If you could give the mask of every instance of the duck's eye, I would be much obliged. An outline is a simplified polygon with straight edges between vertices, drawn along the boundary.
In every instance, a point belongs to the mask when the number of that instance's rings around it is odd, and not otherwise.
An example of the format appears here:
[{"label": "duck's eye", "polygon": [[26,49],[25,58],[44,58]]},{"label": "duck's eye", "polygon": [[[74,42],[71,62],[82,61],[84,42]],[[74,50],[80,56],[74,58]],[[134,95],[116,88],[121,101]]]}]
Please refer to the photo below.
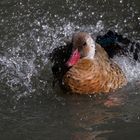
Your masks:
[{"label": "duck's eye", "polygon": [[84,42],[83,45],[84,47],[86,44],[86,42]]}]

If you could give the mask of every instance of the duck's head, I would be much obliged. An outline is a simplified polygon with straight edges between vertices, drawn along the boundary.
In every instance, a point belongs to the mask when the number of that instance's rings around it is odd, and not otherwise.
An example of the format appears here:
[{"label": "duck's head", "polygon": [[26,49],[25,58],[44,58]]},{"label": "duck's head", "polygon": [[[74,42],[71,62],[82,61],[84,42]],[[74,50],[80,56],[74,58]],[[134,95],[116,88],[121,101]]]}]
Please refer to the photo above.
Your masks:
[{"label": "duck's head", "polygon": [[69,68],[70,67],[76,64],[80,58],[85,58],[92,59],[94,58],[95,50],[95,42],[89,34],[85,32],[77,32],[79,33],[75,33],[72,38],[72,44],[73,48],[72,49],[72,53],[66,64]]}]

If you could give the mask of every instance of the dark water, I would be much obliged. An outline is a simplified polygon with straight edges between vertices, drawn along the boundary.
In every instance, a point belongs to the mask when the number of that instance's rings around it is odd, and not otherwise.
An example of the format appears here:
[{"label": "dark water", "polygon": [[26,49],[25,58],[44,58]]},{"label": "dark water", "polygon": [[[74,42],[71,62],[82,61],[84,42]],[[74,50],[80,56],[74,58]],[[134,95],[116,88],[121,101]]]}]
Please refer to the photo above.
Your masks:
[{"label": "dark water", "polygon": [[95,37],[99,34],[104,34],[107,30],[112,29],[135,41],[140,41],[140,1],[138,0],[87,0],[81,1],[83,0],[55,0],[51,1],[47,0],[1,0],[0,3],[0,140],[71,140],[124,140],[140,140],[140,80],[140,64],[131,62],[128,58],[120,58],[116,57],[115,59],[124,70],[129,81],[128,85],[122,89],[116,92],[115,96],[120,96],[123,101],[121,105],[116,107],[107,107],[103,104],[107,101],[107,97],[100,95],[95,97],[93,96],[86,96],[70,95],[61,90],[57,84],[54,88],[52,85],[53,77],[51,70],[51,64],[48,59],[48,54],[56,47],[64,43],[63,39],[78,30],[92,33]]}]

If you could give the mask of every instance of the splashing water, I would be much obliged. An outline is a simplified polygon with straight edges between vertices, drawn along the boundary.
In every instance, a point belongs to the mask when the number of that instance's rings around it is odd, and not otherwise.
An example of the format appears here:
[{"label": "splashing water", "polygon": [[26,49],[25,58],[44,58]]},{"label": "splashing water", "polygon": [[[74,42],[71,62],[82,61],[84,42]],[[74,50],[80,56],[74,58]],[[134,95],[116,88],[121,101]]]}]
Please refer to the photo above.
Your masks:
[{"label": "splashing water", "polygon": [[[40,21],[35,20],[34,24],[40,26],[41,30],[36,29],[38,28],[33,28],[31,32],[26,31],[28,32],[23,33],[17,37],[14,41],[12,40],[13,44],[10,45],[6,51],[1,54],[0,59],[1,70],[0,71],[1,76],[0,79],[3,84],[5,82],[8,87],[14,92],[20,92],[20,96],[23,95],[30,95],[30,93],[35,92],[37,89],[33,86],[34,82],[31,77],[36,77],[40,75],[42,70],[46,68],[47,64],[47,67],[51,67],[48,63],[48,55],[54,48],[64,44],[64,38],[68,37],[69,36],[71,37],[74,32],[78,30],[82,31],[86,31],[93,34],[96,36],[103,30],[104,26],[101,20],[97,22],[98,23],[94,26],[95,25],[85,26],[81,26],[81,27],[70,22],[66,23],[61,26],[56,26],[58,27],[53,28],[46,24],[47,25],[41,25]],[[129,58],[116,57],[114,59],[122,68],[126,74],[127,77],[129,81],[137,80],[140,76],[139,68],[140,70],[140,65],[139,63],[133,64],[130,60],[129,62]],[[5,48],[7,43],[5,40],[2,47]],[[48,84],[48,79],[49,78],[45,79],[44,84]],[[41,31],[41,36],[40,34]]]},{"label": "splashing water", "polygon": [[124,72],[128,80],[128,82],[131,82],[138,81],[140,77],[140,63],[139,62],[135,62],[135,61],[130,59],[130,58],[123,56],[116,56],[114,59],[114,60],[118,65],[119,63],[119,65]]},{"label": "splashing water", "polygon": [[[69,1],[65,2],[68,7],[70,4],[69,10],[74,12],[70,15],[66,15],[68,17],[61,17],[56,11],[52,14],[49,10],[44,12],[43,10],[38,9],[34,15],[32,14],[34,9],[30,8],[29,3],[26,9],[24,2],[20,1],[22,2],[16,4],[15,7],[21,9],[21,12],[13,12],[11,16],[11,21],[9,24],[9,18],[2,18],[1,24],[4,28],[3,30],[9,35],[4,34],[2,39],[0,39],[0,44],[1,48],[0,55],[0,75],[1,85],[2,94],[7,94],[6,89],[10,89],[11,93],[7,93],[16,95],[15,94],[19,97],[24,96],[31,95],[36,92],[40,89],[44,89],[45,86],[47,86],[47,94],[51,88],[53,91],[51,84],[53,77],[51,71],[51,64],[49,63],[48,56],[51,51],[55,48],[61,45],[64,45],[64,39],[68,37],[71,38],[72,34],[76,31],[85,31],[90,33],[94,36],[105,33],[106,30],[105,28],[112,28],[112,24],[110,27],[106,27],[104,21],[104,13],[100,12],[95,6],[95,11],[91,10],[93,7],[86,2],[84,3],[88,8],[85,10],[89,11],[90,15],[86,17],[86,13],[78,7],[76,3],[72,3]],[[139,67],[140,69],[140,64],[132,62],[127,58],[117,57],[113,59],[122,67],[129,81],[137,80],[140,76]],[[120,32],[123,30],[120,24],[113,25],[114,29]],[[89,24],[87,21],[94,15],[93,21]],[[134,13],[134,8],[130,5],[130,10]],[[81,22],[81,19],[85,19],[85,22]],[[129,19],[126,19],[125,25],[126,24]],[[9,27],[10,25],[10,30],[8,34]],[[41,15],[37,17],[35,17],[36,15]],[[60,8],[65,9],[63,6]],[[80,22],[74,22],[79,20]],[[117,22],[116,20],[111,22]],[[38,7],[37,3],[35,6]],[[107,2],[105,0],[104,4]],[[123,4],[123,1],[120,3]],[[34,18],[30,18],[33,16]],[[97,17],[94,16],[97,15]]]}]

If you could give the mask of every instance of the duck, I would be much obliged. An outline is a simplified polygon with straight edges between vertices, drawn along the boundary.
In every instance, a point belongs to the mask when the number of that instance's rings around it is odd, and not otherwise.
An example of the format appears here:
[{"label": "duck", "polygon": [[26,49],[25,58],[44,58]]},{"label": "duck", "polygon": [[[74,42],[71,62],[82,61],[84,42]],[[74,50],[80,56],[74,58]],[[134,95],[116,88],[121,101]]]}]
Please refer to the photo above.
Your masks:
[{"label": "duck", "polygon": [[[125,75],[119,66],[111,59],[112,55],[110,49],[107,54],[107,52],[105,48],[98,44],[98,43],[102,38],[102,36],[101,36],[97,38],[97,43],[91,36],[91,35],[85,32],[78,32],[73,35],[72,40],[67,46],[67,47],[63,46],[58,49],[54,50],[53,55],[57,55],[54,57],[52,57],[53,62],[55,62],[55,65],[53,65],[52,70],[55,75],[62,84],[66,89],[73,93],[84,94],[106,93],[112,92],[122,87],[127,84],[127,80]],[[61,56],[61,60],[58,59],[59,56]],[[112,52],[115,54],[116,52],[117,51]],[[119,49],[117,48],[120,52],[120,47]]]},{"label": "duck", "polygon": [[104,48],[97,44],[89,34],[85,32],[78,32],[73,35],[72,42],[73,47],[72,49],[72,53],[66,64],[70,69],[64,74],[63,78],[63,82],[67,89],[69,90],[73,93],[85,94],[104,93],[108,93],[116,90],[117,89],[122,87],[127,84],[127,80],[125,75],[119,66],[114,62],[110,59]]}]

